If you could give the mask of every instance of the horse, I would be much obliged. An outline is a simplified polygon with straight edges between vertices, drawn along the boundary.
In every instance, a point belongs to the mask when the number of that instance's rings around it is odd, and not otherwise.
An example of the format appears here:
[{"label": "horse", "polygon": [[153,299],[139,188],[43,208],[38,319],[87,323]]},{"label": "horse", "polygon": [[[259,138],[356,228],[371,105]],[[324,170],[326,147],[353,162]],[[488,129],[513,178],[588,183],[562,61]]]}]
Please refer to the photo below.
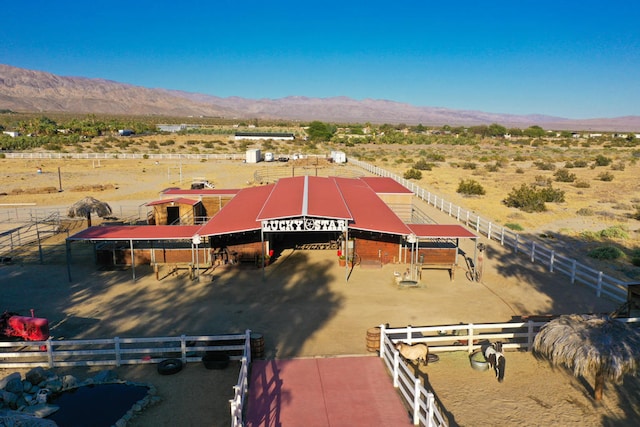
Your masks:
[{"label": "horse", "polygon": [[485,359],[486,359],[490,366],[495,372],[496,377],[499,382],[501,382],[504,380],[505,370],[505,365],[506,361],[503,353],[502,352],[502,342],[497,342],[494,344],[492,344],[487,347],[484,352]]}]

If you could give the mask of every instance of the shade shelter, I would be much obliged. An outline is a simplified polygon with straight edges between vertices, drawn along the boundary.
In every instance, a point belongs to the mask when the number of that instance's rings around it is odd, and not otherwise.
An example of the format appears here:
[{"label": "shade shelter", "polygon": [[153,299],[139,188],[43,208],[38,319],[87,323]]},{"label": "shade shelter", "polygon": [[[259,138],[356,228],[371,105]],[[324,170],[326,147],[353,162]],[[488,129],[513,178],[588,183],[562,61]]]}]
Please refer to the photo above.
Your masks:
[{"label": "shade shelter", "polygon": [[128,244],[131,258],[132,279],[135,281],[135,267],[136,263],[134,246],[134,242],[148,242],[152,244],[155,242],[178,241],[187,242],[193,240],[193,237],[202,226],[197,225],[185,226],[155,226],[143,225],[141,226],[94,226],[86,229],[66,239],[67,268],[69,281],[71,281],[71,242],[76,241],[90,241],[94,243],[117,242]]}]

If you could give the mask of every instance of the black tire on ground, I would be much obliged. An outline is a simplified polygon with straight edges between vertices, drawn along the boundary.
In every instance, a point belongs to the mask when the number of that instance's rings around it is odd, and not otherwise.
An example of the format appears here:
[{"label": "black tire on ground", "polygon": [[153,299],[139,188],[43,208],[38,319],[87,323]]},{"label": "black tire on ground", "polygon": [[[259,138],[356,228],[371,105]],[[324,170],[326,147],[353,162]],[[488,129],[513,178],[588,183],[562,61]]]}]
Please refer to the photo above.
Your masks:
[{"label": "black tire on ground", "polygon": [[183,364],[181,360],[173,358],[175,359],[167,359],[162,361],[158,364],[157,369],[158,373],[162,375],[171,375],[177,373],[182,370]]}]

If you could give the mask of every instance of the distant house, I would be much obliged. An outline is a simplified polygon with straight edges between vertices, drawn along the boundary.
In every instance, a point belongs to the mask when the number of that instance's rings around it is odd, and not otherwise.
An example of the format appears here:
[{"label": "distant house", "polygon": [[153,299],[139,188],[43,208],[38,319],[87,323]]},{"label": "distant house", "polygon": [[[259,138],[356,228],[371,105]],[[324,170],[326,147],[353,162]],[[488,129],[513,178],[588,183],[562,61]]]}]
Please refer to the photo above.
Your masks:
[{"label": "distant house", "polygon": [[184,124],[158,124],[157,127],[158,130],[164,132],[169,132],[174,133],[182,131],[186,129],[188,125]]},{"label": "distant house", "polygon": [[4,134],[8,135],[13,138],[20,136],[20,132],[16,131],[3,131],[3,135]]},{"label": "distant house", "polygon": [[294,140],[295,138],[294,133],[280,133],[258,132],[235,132],[235,140],[266,140],[270,139],[275,140]]},{"label": "distant house", "polygon": [[120,136],[130,136],[134,134],[134,131],[129,129],[120,129],[118,132]]}]

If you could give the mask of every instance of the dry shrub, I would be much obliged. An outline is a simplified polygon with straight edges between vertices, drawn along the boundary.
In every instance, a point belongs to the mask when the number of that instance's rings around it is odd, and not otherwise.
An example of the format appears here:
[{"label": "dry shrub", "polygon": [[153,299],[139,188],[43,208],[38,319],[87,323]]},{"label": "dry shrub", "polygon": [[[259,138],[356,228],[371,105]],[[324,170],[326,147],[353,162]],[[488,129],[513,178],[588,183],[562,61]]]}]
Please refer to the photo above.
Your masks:
[{"label": "dry shrub", "polygon": [[36,194],[44,194],[57,193],[59,188],[53,187],[38,187],[36,188],[30,188],[26,189],[18,188],[11,190],[10,194],[13,195]]},{"label": "dry shrub", "polygon": [[74,192],[78,192],[99,191],[103,191],[110,190],[115,188],[114,184],[95,184],[93,185],[81,185],[72,187],[69,191]]}]

